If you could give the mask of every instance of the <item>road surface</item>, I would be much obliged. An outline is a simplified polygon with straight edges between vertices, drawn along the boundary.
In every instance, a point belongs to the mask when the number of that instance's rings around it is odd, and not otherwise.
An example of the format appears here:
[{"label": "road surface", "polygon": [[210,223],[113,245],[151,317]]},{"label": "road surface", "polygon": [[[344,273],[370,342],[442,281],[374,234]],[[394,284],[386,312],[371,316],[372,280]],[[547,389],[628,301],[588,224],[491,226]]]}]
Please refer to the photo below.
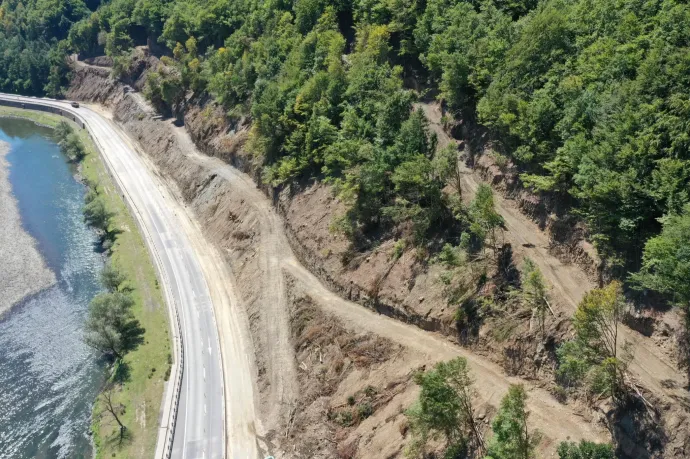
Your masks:
[{"label": "road surface", "polygon": [[[221,458],[226,457],[255,459],[258,455],[255,438],[245,434],[233,440],[228,452],[225,443],[225,409],[223,363],[220,351],[218,330],[208,285],[193,243],[183,229],[190,227],[182,222],[170,195],[148,169],[142,159],[107,119],[85,107],[73,108],[67,102],[0,94],[0,99],[56,107],[76,115],[82,119],[100,148],[106,163],[118,182],[135,214],[156,261],[168,294],[168,303],[179,316],[183,358],[182,375],[172,447],[172,458]],[[160,434],[165,439],[167,426],[174,424],[166,419],[166,413],[170,413],[175,401],[174,375],[170,381],[166,401],[171,406],[164,408]],[[157,455],[167,456],[170,445],[163,447],[160,440]],[[247,397],[252,401],[252,392],[249,386]]]}]

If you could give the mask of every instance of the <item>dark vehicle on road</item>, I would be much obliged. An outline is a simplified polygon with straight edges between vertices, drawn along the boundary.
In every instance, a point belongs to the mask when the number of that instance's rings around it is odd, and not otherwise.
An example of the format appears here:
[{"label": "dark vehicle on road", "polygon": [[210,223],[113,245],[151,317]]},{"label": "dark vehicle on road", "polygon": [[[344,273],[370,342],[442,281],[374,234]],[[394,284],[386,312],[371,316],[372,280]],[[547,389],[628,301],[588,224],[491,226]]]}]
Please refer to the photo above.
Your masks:
[{"label": "dark vehicle on road", "polygon": [[78,102],[71,102],[71,106],[75,108],[79,108],[79,106],[80,106]]}]

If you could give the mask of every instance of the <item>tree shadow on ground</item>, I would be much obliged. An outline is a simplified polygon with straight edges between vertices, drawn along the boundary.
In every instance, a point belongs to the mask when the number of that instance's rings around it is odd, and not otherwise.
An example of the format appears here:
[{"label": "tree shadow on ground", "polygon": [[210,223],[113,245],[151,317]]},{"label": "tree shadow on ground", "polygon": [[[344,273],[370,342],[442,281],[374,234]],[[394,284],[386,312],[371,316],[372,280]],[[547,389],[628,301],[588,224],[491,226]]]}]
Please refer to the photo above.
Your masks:
[{"label": "tree shadow on ground", "polygon": [[497,286],[502,291],[506,290],[510,287],[519,289],[521,280],[519,271],[514,262],[513,252],[511,244],[506,243],[498,250],[497,257],[497,268],[496,275],[494,279]]},{"label": "tree shadow on ground", "polygon": [[140,322],[137,320],[131,320],[126,323],[122,331],[122,335],[123,349],[126,353],[136,349],[138,346],[144,342],[145,329],[140,326]]},{"label": "tree shadow on ground", "polygon": [[118,236],[123,232],[118,228],[114,228],[105,232],[100,230],[98,238],[94,243],[94,249],[97,253],[101,254],[109,252],[117,240]]},{"label": "tree shadow on ground", "polygon": [[130,429],[125,429],[121,435],[119,428],[115,428],[112,434],[108,435],[105,440],[105,444],[111,449],[116,451],[124,448],[133,442],[134,437]]},{"label": "tree shadow on ground", "polygon": [[131,370],[129,364],[121,360],[116,367],[112,378],[113,382],[115,382],[121,385],[126,383],[131,380]]}]

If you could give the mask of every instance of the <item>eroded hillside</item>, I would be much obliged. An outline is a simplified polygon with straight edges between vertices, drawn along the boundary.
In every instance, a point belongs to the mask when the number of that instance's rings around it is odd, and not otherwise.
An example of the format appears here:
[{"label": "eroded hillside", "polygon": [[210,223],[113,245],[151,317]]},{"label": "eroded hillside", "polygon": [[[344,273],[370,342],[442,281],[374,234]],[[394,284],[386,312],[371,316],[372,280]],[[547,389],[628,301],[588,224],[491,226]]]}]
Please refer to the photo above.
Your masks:
[{"label": "eroded hillside", "polygon": [[[118,122],[187,202],[211,242],[221,249],[230,270],[241,306],[246,312],[254,344],[264,433],[268,450],[328,457],[369,457],[385,445],[390,457],[400,456],[409,438],[404,411],[413,403],[418,389],[411,379],[415,372],[435,362],[461,356],[468,359],[475,381],[478,415],[488,436],[488,422],[510,383],[522,382],[529,387],[531,423],[546,435],[539,448],[545,455],[567,438],[606,441],[608,426],[621,453],[630,457],[683,457],[688,439],[681,427],[687,415],[680,400],[685,399],[684,382],[671,357],[673,317],[654,326],[651,338],[621,327],[621,333],[635,341],[635,357],[631,369],[644,400],[651,400],[655,409],[617,410],[603,402],[592,407],[575,392],[568,393],[555,381],[556,348],[573,334],[569,318],[585,292],[594,286],[586,273],[556,255],[575,252],[581,244],[554,247],[553,241],[510,200],[495,196],[495,207],[505,221],[498,248],[469,263],[472,286],[461,300],[449,294],[460,280],[443,281],[458,270],[434,254],[420,255],[404,226],[388,233],[372,245],[356,245],[344,234],[332,230],[333,221],[348,208],[327,183],[307,182],[275,187],[260,185],[258,164],[245,147],[249,120],[228,119],[216,105],[192,98],[180,114],[184,129],[170,120],[157,120],[138,94],[128,93],[103,70],[82,66],[76,75],[69,97],[107,104]],[[547,280],[551,311],[542,337],[532,312],[515,300],[514,292],[519,289],[524,258],[532,258]],[[442,130],[439,110],[429,103],[421,106],[443,148],[448,144],[463,146]],[[460,169],[463,201],[470,202],[482,179],[464,166]],[[138,59],[126,79],[142,88],[148,68],[156,58]],[[459,320],[458,308],[477,313],[468,320]]]}]

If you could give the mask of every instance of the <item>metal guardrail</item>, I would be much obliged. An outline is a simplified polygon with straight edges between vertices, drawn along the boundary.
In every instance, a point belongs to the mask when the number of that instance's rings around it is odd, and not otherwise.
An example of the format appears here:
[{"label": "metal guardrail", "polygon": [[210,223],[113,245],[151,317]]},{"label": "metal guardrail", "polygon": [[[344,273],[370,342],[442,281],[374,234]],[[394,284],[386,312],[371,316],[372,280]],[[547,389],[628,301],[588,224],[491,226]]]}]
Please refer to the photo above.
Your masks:
[{"label": "metal guardrail", "polygon": [[[97,147],[109,173],[114,179],[116,185],[123,197],[127,195],[125,202],[133,213],[140,217],[135,219],[140,231],[146,234],[147,245],[156,262],[157,269],[164,282],[166,300],[170,306],[168,310],[171,320],[173,335],[174,348],[177,365],[176,369],[174,364],[171,370],[171,377],[174,377],[173,385],[172,400],[169,407],[168,420],[162,451],[159,457],[159,447],[156,448],[156,457],[167,459],[171,457],[181,389],[184,370],[184,350],[181,323],[178,308],[174,296],[170,290],[170,283],[159,254],[155,247],[150,233],[143,223],[143,215],[138,208],[126,189],[122,186],[122,182],[115,169],[103,152],[103,146],[88,127],[88,123],[79,115],[53,106],[32,102],[20,102],[0,98],[0,105],[24,109],[29,109],[57,114],[73,121],[82,129],[86,129],[91,139]],[[158,440],[160,442],[160,431]]]}]

